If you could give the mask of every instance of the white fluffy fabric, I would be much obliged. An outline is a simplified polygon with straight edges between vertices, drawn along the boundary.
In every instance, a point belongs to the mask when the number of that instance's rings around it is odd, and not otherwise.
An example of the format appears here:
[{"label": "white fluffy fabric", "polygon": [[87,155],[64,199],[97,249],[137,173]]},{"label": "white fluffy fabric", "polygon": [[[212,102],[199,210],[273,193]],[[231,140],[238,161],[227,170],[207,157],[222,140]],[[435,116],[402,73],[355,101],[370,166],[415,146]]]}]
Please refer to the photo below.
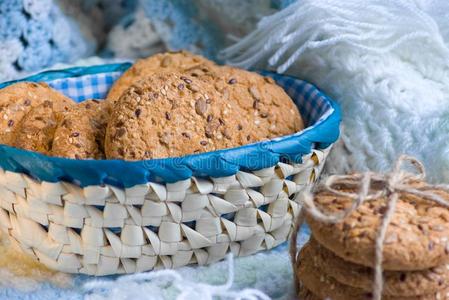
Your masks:
[{"label": "white fluffy fabric", "polygon": [[232,287],[235,276],[234,271],[234,263],[232,255],[228,255],[227,259],[228,265],[228,277],[226,283],[216,285],[196,282],[187,277],[183,277],[181,273],[175,270],[164,270],[121,276],[116,281],[106,280],[93,280],[85,285],[86,290],[94,293],[86,295],[87,300],[124,299],[138,298],[143,294],[151,294],[154,300],[161,300],[166,299],[166,291],[169,286],[178,293],[176,300],[200,299],[204,300],[223,299],[262,300],[271,300],[268,296],[262,292],[256,289],[245,289],[241,291],[233,291]]},{"label": "white fluffy fabric", "polygon": [[330,173],[342,173],[367,170],[384,171],[390,169],[392,164],[401,153],[413,155],[424,162],[427,168],[428,178],[434,182],[449,182],[449,32],[449,1],[373,0],[301,0],[278,13],[263,19],[254,32],[223,52],[224,57],[232,64],[242,67],[269,68],[305,79],[317,85],[341,105],[343,112],[343,122],[341,140],[335,145],[325,169]]},{"label": "white fluffy fabric", "polygon": [[117,25],[112,29],[107,38],[107,48],[114,53],[115,57],[126,58],[146,57],[154,54],[158,52],[162,52],[166,51],[165,46],[159,36],[156,32],[154,27],[149,18],[147,18],[143,10],[138,10],[133,18],[134,22],[127,26],[121,25]]}]

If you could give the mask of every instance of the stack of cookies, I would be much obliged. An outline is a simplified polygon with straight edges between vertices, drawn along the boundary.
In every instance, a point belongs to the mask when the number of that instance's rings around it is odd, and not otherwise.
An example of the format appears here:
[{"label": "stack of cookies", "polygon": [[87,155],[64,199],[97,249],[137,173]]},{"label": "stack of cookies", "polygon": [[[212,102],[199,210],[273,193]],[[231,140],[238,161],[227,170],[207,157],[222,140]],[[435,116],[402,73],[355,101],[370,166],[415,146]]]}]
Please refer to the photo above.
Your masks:
[{"label": "stack of cookies", "polygon": [[78,104],[43,83],[17,83],[0,90],[0,143],[55,156],[83,159],[115,159],[136,160],[179,156],[234,147],[295,133],[304,127],[299,111],[289,96],[270,78],[254,73],[226,66],[220,66],[202,57],[186,52],[160,54],[138,61],[116,81],[104,101],[88,100]]},{"label": "stack of cookies", "polygon": [[[309,214],[305,217],[313,233],[310,241],[301,249],[296,267],[297,275],[300,282],[300,299],[328,299],[339,300],[372,299],[375,255],[375,242],[378,235],[378,229],[386,211],[387,198],[383,197],[370,201],[366,201],[341,222],[336,224],[325,224],[318,221]],[[449,299],[449,212],[448,208],[410,194],[400,193],[395,212],[387,229],[383,247],[383,259],[382,264],[384,281],[382,299]],[[325,191],[315,194],[315,203],[324,212],[334,214],[349,209],[354,200]],[[417,183],[427,191],[439,195],[445,199],[449,199],[449,195],[439,190],[426,188],[426,183]]]}]

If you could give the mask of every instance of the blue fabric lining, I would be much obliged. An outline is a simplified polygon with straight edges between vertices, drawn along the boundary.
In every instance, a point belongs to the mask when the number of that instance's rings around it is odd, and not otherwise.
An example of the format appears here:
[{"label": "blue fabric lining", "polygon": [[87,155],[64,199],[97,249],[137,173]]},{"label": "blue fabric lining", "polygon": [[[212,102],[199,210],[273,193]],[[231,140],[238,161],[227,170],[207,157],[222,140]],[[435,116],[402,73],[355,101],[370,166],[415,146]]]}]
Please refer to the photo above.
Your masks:
[{"label": "blue fabric lining", "polygon": [[[269,72],[261,72],[265,75],[273,77],[293,99],[300,110],[305,122],[309,127],[299,133],[266,141],[229,149],[180,157],[131,162],[119,160],[75,160],[48,156],[0,144],[0,167],[8,171],[27,173],[34,178],[43,181],[55,182],[63,180],[76,183],[83,187],[91,185],[109,184],[121,187],[129,187],[151,181],[164,182],[174,182],[194,176],[202,177],[207,176],[215,177],[230,176],[241,170],[255,170],[272,166],[281,160],[300,162],[303,155],[310,153],[312,148],[324,149],[336,141],[339,135],[339,126],[341,119],[340,109],[337,104],[310,84],[298,79]],[[79,67],[62,70],[45,72],[23,79],[0,84],[0,89],[17,81],[44,81],[77,101],[93,98],[104,98],[111,85],[131,64],[127,63],[84,67]]]}]

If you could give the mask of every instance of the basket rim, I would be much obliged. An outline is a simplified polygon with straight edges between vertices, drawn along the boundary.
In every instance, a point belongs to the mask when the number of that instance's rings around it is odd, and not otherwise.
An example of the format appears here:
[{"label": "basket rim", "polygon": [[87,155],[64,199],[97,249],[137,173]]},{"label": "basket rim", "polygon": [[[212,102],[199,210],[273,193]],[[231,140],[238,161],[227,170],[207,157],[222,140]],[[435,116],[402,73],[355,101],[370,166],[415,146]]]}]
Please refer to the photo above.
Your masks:
[{"label": "basket rim", "polygon": [[[312,149],[324,149],[332,145],[338,138],[340,133],[341,111],[339,105],[313,85],[311,85],[316,93],[332,107],[333,111],[316,124],[307,127],[300,132],[266,141],[258,142],[241,146],[179,157],[174,157],[135,161],[113,160],[95,160],[91,159],[83,160],[49,156],[35,152],[0,144],[0,166],[3,170],[19,173],[24,173],[38,180],[50,182],[68,181],[83,186],[108,184],[125,188],[150,182],[162,182],[171,183],[187,179],[193,176],[200,177],[222,177],[234,175],[240,170],[257,170],[273,166],[284,159],[299,163],[302,162],[302,156],[311,153]],[[64,69],[46,71],[21,79],[0,83],[0,88],[22,81],[47,81],[87,75],[114,72],[123,72],[130,67],[132,63],[116,63],[82,67],[75,67]],[[295,77],[264,71],[263,74],[272,74],[297,80]]]}]

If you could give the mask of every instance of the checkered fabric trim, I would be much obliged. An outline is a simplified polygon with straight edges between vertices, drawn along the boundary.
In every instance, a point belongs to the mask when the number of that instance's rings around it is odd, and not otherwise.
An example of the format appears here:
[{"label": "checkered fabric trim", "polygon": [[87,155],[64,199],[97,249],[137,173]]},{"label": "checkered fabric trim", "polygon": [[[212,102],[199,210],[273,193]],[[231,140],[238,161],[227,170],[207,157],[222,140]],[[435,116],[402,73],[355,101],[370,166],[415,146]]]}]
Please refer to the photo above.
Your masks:
[{"label": "checkered fabric trim", "polygon": [[326,96],[319,92],[319,90],[313,85],[304,81],[291,77],[269,72],[262,72],[262,74],[272,77],[278,85],[280,85],[294,101],[300,111],[305,123],[309,126],[321,121],[334,111],[329,101],[326,100]]},{"label": "checkered fabric trim", "polygon": [[66,78],[58,79],[47,82],[50,86],[76,101],[80,102],[87,99],[104,99],[106,96],[108,91],[112,85],[120,76],[123,72],[112,72],[106,73],[91,74],[78,77],[70,78]]},{"label": "checkered fabric trim", "polygon": [[[295,78],[268,72],[261,73],[272,77],[279,85],[283,87],[296,104],[301,109],[301,114],[306,124],[311,125],[315,124],[328,116],[334,110],[327,100],[326,102],[325,96],[318,91],[313,85]],[[78,102],[88,99],[104,99],[111,86],[120,76],[123,72],[112,72],[108,73],[102,73],[85,75],[71,78],[65,78],[48,81],[50,86],[58,90]]]}]

